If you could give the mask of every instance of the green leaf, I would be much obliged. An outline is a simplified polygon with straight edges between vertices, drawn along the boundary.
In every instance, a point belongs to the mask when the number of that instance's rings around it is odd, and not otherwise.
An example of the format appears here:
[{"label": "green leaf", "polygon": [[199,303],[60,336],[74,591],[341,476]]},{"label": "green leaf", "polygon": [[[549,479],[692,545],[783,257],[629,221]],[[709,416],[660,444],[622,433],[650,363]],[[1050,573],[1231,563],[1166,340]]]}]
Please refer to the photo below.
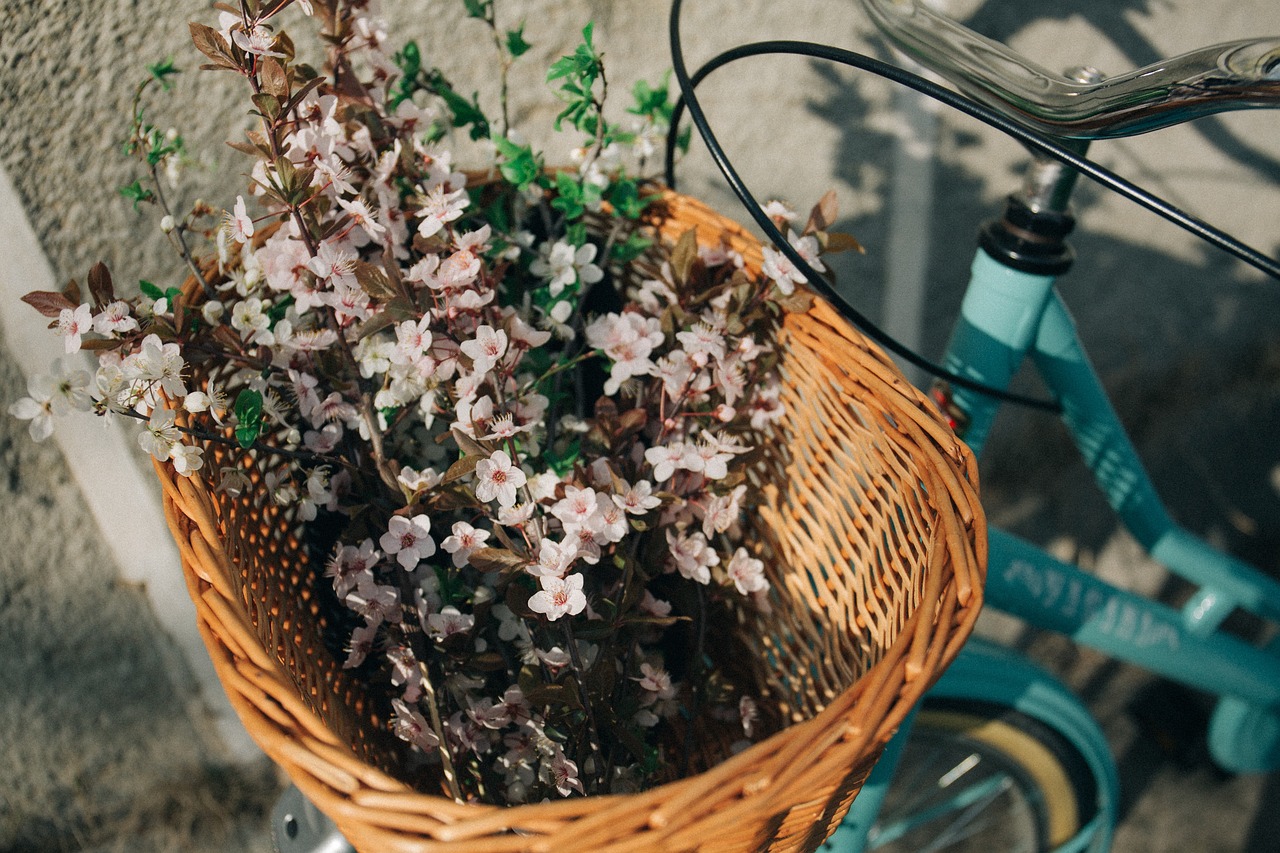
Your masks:
[{"label": "green leaf", "polygon": [[518,145],[505,138],[500,137],[493,140],[496,148],[504,161],[499,167],[504,179],[522,190],[537,179],[541,173],[541,167],[530,146]]},{"label": "green leaf", "polygon": [[266,312],[266,315],[270,322],[270,328],[274,328],[277,323],[284,319],[290,306],[295,302],[294,297],[290,294],[286,294],[285,296],[270,306]]},{"label": "green leaf", "polygon": [[167,91],[171,89],[172,85],[168,78],[181,72],[174,63],[174,58],[170,56],[159,62],[146,66],[146,69],[155,80],[159,82],[163,89]]},{"label": "green leaf", "polygon": [[574,73],[577,67],[573,56],[563,56],[554,62],[549,68],[546,80],[549,83]]},{"label": "green leaf", "polygon": [[483,20],[487,20],[487,14],[488,8],[491,4],[491,0],[463,0],[463,3],[469,17]]},{"label": "green leaf", "polygon": [[641,197],[637,183],[634,179],[623,178],[614,183],[608,193],[607,198],[620,215],[631,220],[638,219],[652,199]]},{"label": "green leaf", "polygon": [[126,199],[132,201],[134,210],[137,211],[139,203],[144,202],[150,202],[154,201],[154,195],[152,191],[142,186],[140,181],[135,180],[132,184],[118,188],[119,194]]},{"label": "green leaf", "polygon": [[245,449],[250,448],[260,435],[263,423],[263,398],[260,392],[246,388],[240,392],[234,405],[234,412],[238,424],[235,430],[235,434],[238,444]]},{"label": "green leaf", "polygon": [[506,46],[507,50],[513,58],[520,57],[533,46],[525,40],[523,34],[524,26],[523,22],[520,27],[514,30],[511,30],[506,33]]},{"label": "green leaf", "polygon": [[165,294],[158,286],[151,282],[146,280],[140,280],[139,285],[140,291],[145,295],[153,300],[159,300],[165,298]]},{"label": "green leaf", "polygon": [[583,186],[566,171],[556,172],[555,180],[556,197],[552,199],[551,206],[564,212],[568,220],[578,220],[585,212]]},{"label": "green leaf", "polygon": [[436,566],[434,570],[440,585],[440,594],[445,604],[457,604],[466,599],[466,590],[459,576],[455,573],[447,571],[444,567]]},{"label": "green leaf", "polygon": [[652,245],[652,241],[637,233],[633,233],[624,241],[613,244],[611,253],[614,259],[621,263],[626,264],[634,260],[644,253]]},{"label": "green leaf", "polygon": [[479,140],[489,135],[489,122],[479,106],[477,93],[473,95],[470,101],[458,93],[438,69],[434,69],[427,76],[427,89],[444,100],[452,116],[453,126],[458,127],[470,127],[470,135],[473,140]]},{"label": "green leaf", "polygon": [[557,475],[562,476],[571,471],[578,460],[581,452],[581,443],[578,439],[574,439],[560,448],[548,448],[544,450],[543,459]]}]

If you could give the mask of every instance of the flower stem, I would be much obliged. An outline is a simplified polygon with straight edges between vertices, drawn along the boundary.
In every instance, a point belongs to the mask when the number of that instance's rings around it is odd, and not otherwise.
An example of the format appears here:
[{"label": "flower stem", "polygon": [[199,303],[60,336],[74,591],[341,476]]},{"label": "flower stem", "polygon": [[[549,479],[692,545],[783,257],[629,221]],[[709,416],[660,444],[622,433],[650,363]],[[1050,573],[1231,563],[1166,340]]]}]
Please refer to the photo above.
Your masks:
[{"label": "flower stem", "polygon": [[684,745],[682,763],[682,775],[688,776],[695,740],[695,722],[699,716],[704,684],[704,661],[707,617],[706,608],[706,596],[704,587],[698,583],[697,588],[698,611],[697,616],[694,652],[689,680],[691,684],[691,703],[689,719],[684,735]]},{"label": "flower stem", "polygon": [[593,708],[583,682],[586,673],[582,663],[570,618],[565,618],[563,624],[564,635],[576,677],[575,680],[580,701],[586,714],[589,730],[588,734],[589,746],[595,767],[595,779],[590,793],[598,790],[602,781],[600,774],[604,772],[605,766],[601,749],[599,732]]}]

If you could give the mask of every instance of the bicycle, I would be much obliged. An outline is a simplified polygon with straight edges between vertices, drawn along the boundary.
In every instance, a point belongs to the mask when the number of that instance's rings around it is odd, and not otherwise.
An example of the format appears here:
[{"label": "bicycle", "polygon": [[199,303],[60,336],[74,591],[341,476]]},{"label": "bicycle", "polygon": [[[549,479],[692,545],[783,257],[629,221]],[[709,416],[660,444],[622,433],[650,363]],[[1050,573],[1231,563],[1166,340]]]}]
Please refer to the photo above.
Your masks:
[{"label": "bicycle", "polygon": [[[795,42],[759,42],[724,51],[690,75],[682,57],[679,28],[680,0],[671,11],[671,49],[685,107],[722,173],[762,231],[865,333],[902,358],[940,377],[933,394],[975,452],[981,452],[999,405],[1010,401],[1058,411],[1117,516],[1152,557],[1198,587],[1181,611],[1123,590],[998,529],[991,528],[987,604],[1122,660],[1219,697],[1209,726],[1208,747],[1217,763],[1231,772],[1280,768],[1280,639],[1257,647],[1223,630],[1223,621],[1239,607],[1273,623],[1280,618],[1280,583],[1226,555],[1176,525],[1156,493],[1089,360],[1053,282],[1072,265],[1065,238],[1074,225],[1068,202],[1078,174],[1086,175],[1277,279],[1280,264],[1083,157],[1091,140],[1135,135],[1224,110],[1280,106],[1280,38],[1212,46],[1108,80],[1087,68],[1057,76],[912,0],[861,0],[862,6],[887,41],[961,90],[961,96],[894,66],[835,47]],[[792,54],[848,65],[920,91],[1011,135],[1037,155],[1022,191],[1010,197],[1002,217],[984,226],[965,298],[942,365],[933,365],[880,331],[789,248],[724,154],[694,93],[698,82],[731,62],[767,54]],[[1119,800],[1117,767],[1105,737],[1083,703],[1055,678],[1010,649],[973,640],[892,743],[825,850],[944,850],[1106,851],[1110,846]],[[1008,392],[1022,362],[1031,361],[1055,399],[1046,401]]]}]

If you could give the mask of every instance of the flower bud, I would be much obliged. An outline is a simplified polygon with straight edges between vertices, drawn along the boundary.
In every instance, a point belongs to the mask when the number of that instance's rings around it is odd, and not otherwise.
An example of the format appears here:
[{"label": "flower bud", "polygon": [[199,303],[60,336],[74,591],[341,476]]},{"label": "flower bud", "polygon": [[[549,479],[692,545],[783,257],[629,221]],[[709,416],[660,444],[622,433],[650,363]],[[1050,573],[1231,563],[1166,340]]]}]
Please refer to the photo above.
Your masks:
[{"label": "flower bud", "polygon": [[160,221],[160,230],[166,234],[170,233],[175,229],[176,225],[174,218],[170,215],[164,215]]},{"label": "flower bud", "polygon": [[221,301],[215,300],[209,300],[202,306],[201,311],[203,319],[211,326],[217,325],[220,321],[225,311],[225,306]]}]

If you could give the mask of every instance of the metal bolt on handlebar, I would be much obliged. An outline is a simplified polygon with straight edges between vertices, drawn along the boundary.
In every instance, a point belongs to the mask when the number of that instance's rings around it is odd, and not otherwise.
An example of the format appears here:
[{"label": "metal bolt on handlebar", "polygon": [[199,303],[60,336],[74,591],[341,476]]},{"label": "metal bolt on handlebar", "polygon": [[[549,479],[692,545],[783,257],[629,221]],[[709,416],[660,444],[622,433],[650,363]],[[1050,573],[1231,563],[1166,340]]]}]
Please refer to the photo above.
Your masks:
[{"label": "metal bolt on handlebar", "polygon": [[[1065,214],[1078,176],[1076,171],[1056,160],[1043,155],[1036,155],[1027,170],[1019,198],[1033,212],[1048,211]],[[1064,71],[1064,76],[1073,81],[1085,84],[1096,84],[1105,80],[1105,75],[1097,69],[1089,66],[1077,66]],[[1085,155],[1089,144],[1087,140],[1060,139],[1059,142],[1073,149],[1077,154]]]}]

